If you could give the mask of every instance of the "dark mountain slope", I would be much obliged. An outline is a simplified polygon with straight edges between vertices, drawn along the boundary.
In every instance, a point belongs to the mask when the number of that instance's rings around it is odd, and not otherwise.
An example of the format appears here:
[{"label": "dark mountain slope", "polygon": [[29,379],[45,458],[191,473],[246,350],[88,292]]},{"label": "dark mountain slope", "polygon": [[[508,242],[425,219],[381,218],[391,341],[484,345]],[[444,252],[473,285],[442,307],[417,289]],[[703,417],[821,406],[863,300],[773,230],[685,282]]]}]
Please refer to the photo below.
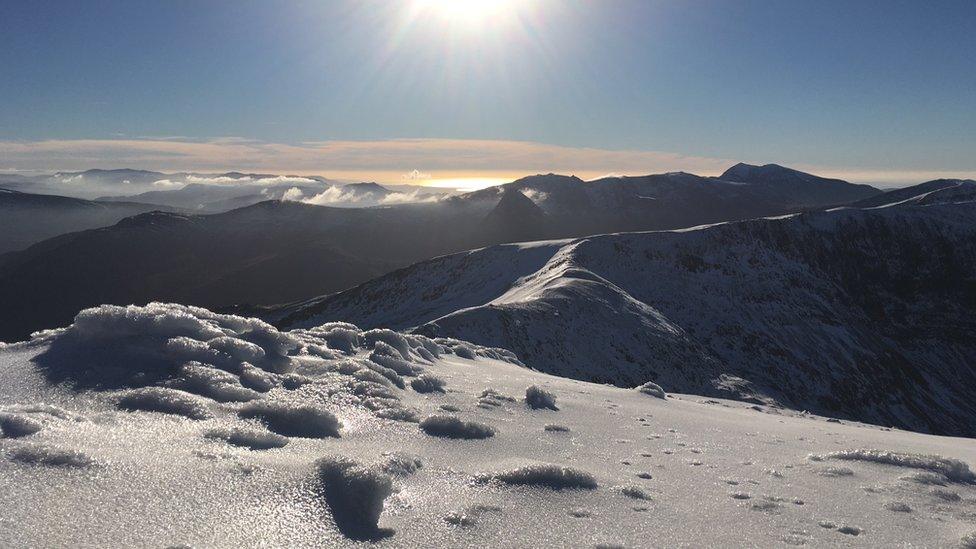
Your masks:
[{"label": "dark mountain slope", "polygon": [[518,190],[513,188],[507,188],[503,193],[498,203],[482,221],[479,231],[486,243],[513,242],[544,238],[552,232],[548,217],[543,210]]},{"label": "dark mountain slope", "polygon": [[878,194],[878,190],[870,186],[853,184],[837,179],[824,178],[774,164],[759,166],[739,163],[722,174],[719,179],[727,181],[745,183],[762,188],[764,192],[792,207],[806,207],[821,206],[832,200],[837,204],[843,204]]},{"label": "dark mountain slope", "polygon": [[0,253],[22,249],[40,241],[65,233],[111,225],[123,218],[144,212],[160,209],[170,210],[151,204],[124,202],[106,204],[61,196],[33,194],[0,189]]},{"label": "dark mountain slope", "polygon": [[906,204],[928,204],[949,203],[976,199],[976,181],[970,180],[948,179],[940,179],[908,187],[896,189],[855,202],[852,206],[861,208],[880,207],[887,207]]}]

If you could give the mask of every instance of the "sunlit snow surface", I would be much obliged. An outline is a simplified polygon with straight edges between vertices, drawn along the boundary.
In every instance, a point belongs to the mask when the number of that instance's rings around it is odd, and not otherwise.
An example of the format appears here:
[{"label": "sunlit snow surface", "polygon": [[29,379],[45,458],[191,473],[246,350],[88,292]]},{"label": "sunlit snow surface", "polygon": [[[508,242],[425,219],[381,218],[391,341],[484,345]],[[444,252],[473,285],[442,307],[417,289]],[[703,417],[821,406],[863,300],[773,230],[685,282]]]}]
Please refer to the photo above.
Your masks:
[{"label": "sunlit snow surface", "polygon": [[[181,306],[153,304],[143,308],[104,307],[83,312],[71,328],[39,335],[31,343],[0,347],[0,545],[13,547],[326,546],[371,542],[381,546],[742,546],[961,546],[976,528],[975,442],[844,423],[799,414],[781,415],[735,403],[682,395],[667,397],[559,378],[530,370],[505,351],[337,324],[282,333],[264,323]],[[527,406],[526,390],[533,386],[556,397],[553,408]],[[428,434],[418,423],[431,416],[456,416],[461,422],[434,421],[448,437]]]}]

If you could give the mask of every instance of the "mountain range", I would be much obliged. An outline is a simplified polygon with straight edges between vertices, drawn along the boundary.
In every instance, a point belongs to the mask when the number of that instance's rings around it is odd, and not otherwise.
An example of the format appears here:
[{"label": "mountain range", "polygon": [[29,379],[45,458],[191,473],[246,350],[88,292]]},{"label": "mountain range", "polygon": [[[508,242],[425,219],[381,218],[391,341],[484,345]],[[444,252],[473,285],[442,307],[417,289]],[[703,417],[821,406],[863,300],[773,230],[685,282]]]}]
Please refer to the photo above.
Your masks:
[{"label": "mountain range", "polygon": [[268,313],[283,328],[309,327],[340,319],[365,329],[382,326],[434,337],[450,337],[508,349],[532,367],[561,376],[628,387],[651,381],[673,391],[737,399],[933,433],[975,436],[976,407],[969,396],[976,390],[976,325],[971,317],[976,304],[976,181],[956,181],[894,191],[871,200],[868,207],[849,207],[672,231],[613,234],[576,239],[496,246],[433,259],[389,274],[347,291]]},{"label": "mountain range", "polygon": [[[776,166],[763,166],[745,174],[741,165],[732,169],[735,181],[680,173],[583,181],[575,177],[550,174],[527,177],[505,185],[432,201],[368,208],[334,208],[293,201],[268,201],[218,214],[149,213],[125,219],[113,226],[58,236],[20,251],[0,256],[0,297],[9,313],[0,322],[0,339],[21,339],[34,330],[65,324],[82,308],[103,303],[139,303],[164,299],[218,308],[247,303],[255,305],[289,302],[345,289],[400,267],[435,256],[503,242],[583,236],[610,232],[667,229],[793,212],[799,209],[834,205],[878,195],[878,189],[818,178]],[[795,188],[798,176],[806,190],[785,192],[779,187]],[[364,192],[377,192],[377,187],[367,186]]]}]

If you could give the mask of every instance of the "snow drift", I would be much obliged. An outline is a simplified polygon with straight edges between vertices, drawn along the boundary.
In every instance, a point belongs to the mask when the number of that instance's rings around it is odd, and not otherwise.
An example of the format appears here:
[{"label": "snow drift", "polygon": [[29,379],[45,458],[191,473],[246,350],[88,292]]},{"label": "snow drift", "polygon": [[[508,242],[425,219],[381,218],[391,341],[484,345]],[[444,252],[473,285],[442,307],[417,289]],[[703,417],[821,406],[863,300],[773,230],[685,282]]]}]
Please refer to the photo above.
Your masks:
[{"label": "snow drift", "polygon": [[[634,390],[555,377],[523,366],[507,352],[464,342],[384,331],[369,333],[350,325],[280,331],[260,321],[180,305],[154,303],[143,307],[103,307],[84,313],[78,325],[38,334],[32,341],[0,348],[0,502],[0,539],[11,546],[356,546],[366,540],[381,546],[644,546],[650,538],[659,545],[734,546],[797,544],[840,547],[854,539],[869,546],[951,545],[971,530],[976,487],[969,479],[976,448],[972,440],[925,436],[784,411],[764,414],[743,403],[671,393],[666,401]],[[531,386],[558,396],[559,412],[532,409],[521,398]],[[413,375],[402,376],[369,359],[375,354],[407,363]],[[446,392],[418,392],[403,381],[426,383],[438,378]],[[818,472],[829,463],[849,466],[850,475],[823,477]],[[229,387],[248,399],[226,398]],[[871,448],[835,454],[838,448]],[[707,516],[710,528],[694,528]],[[805,456],[824,456],[818,464]]]}]

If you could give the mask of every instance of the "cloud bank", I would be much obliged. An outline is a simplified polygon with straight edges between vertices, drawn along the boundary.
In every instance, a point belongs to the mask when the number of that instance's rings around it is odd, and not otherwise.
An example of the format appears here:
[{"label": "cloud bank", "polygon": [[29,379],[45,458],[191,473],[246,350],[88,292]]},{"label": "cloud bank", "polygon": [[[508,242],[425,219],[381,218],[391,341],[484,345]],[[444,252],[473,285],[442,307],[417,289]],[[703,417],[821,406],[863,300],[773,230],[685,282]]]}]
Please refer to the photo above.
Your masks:
[{"label": "cloud bank", "polygon": [[[295,143],[277,143],[235,138],[223,138],[201,141],[158,139],[94,139],[27,141],[0,141],[0,155],[6,165],[18,170],[80,170],[96,167],[128,166],[169,171],[202,171],[249,170],[292,173],[314,173],[360,180],[376,180],[385,182],[420,181],[425,178],[473,176],[504,173],[513,176],[550,171],[594,178],[607,173],[634,175],[682,170],[705,175],[717,175],[740,159],[716,158],[658,151],[614,150],[583,147],[570,147],[525,141],[460,139],[399,139],[364,141],[319,141]],[[975,171],[945,171],[870,169],[796,165],[800,169],[855,181],[917,182],[938,177],[973,177]]]}]

